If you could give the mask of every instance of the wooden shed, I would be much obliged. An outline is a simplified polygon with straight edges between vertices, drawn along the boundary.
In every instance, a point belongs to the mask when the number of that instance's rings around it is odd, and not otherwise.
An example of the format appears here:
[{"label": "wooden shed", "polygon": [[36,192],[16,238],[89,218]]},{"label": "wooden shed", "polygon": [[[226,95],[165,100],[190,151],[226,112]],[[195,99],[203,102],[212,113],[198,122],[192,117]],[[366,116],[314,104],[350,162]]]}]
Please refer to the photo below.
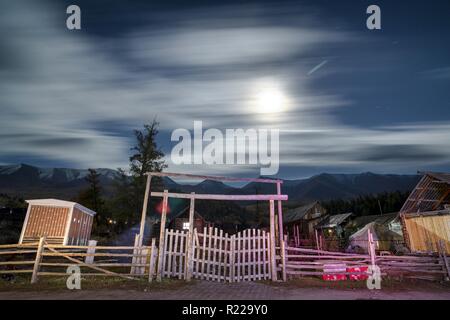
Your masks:
[{"label": "wooden shed", "polygon": [[400,212],[403,228],[403,234],[405,238],[405,243],[412,252],[419,252],[428,251],[437,252],[439,242],[443,243],[448,254],[450,253],[450,174],[446,173],[424,172],[422,178],[406,200]]},{"label": "wooden shed", "polygon": [[37,242],[41,236],[46,236],[47,242],[52,244],[75,245],[87,245],[90,237],[95,212],[77,203],[73,202],[54,199],[39,199],[35,200],[27,200],[28,208],[20,238],[19,243]]}]

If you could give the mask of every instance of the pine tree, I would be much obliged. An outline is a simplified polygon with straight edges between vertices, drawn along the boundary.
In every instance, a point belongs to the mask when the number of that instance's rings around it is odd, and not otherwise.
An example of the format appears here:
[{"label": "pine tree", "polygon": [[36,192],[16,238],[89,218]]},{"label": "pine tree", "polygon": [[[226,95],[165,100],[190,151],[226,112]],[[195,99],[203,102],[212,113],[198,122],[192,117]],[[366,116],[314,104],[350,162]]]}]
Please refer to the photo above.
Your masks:
[{"label": "pine tree", "polygon": [[103,215],[104,201],[101,195],[102,189],[100,183],[100,174],[94,169],[88,169],[89,172],[85,179],[88,183],[88,187],[80,192],[78,196],[77,202],[93,210],[97,213],[95,217],[95,222],[96,226],[99,226],[104,218]]}]

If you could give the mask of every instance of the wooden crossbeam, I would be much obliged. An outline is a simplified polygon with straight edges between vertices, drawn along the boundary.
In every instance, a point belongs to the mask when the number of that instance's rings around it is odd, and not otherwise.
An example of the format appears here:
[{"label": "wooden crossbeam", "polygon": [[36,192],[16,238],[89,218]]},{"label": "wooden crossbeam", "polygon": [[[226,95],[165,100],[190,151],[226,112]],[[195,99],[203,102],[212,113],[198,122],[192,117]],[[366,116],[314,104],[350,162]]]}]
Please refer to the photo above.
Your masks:
[{"label": "wooden crossbeam", "polygon": [[202,179],[219,181],[242,182],[248,182],[271,183],[276,184],[279,183],[283,183],[283,180],[277,179],[252,178],[238,178],[234,177],[212,176],[203,175],[185,174],[180,173],[160,172],[148,172],[145,174],[151,176],[164,177],[168,176],[170,177],[174,177],[198,179]]},{"label": "wooden crossbeam", "polygon": [[[212,194],[193,194],[171,193],[167,193],[167,197],[172,198],[190,199],[192,198],[202,200],[223,200],[236,201],[267,200],[267,201],[272,200],[288,200],[288,195],[279,195],[275,194],[271,195],[234,195]],[[151,196],[156,197],[164,197],[164,192],[151,192]]]}]

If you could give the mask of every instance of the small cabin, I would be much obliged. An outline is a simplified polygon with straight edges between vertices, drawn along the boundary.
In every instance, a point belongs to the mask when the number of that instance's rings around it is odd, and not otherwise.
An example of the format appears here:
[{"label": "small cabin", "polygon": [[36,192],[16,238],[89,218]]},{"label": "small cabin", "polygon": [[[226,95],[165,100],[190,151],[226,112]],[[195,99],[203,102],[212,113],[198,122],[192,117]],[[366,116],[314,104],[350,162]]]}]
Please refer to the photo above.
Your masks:
[{"label": "small cabin", "polygon": [[315,243],[315,227],[327,216],[325,208],[318,202],[313,202],[306,205],[291,209],[285,212],[283,216],[283,220],[285,232],[289,235],[289,241],[296,246],[306,245],[307,246]]},{"label": "small cabin", "polygon": [[[169,224],[169,228],[175,230],[188,231],[190,226],[189,225],[189,206],[179,212],[175,215],[171,217]],[[198,230],[199,232],[203,232],[203,228],[212,226],[214,224],[207,222],[195,209],[194,211],[193,228]]]},{"label": "small cabin", "polygon": [[90,238],[95,212],[77,203],[73,202],[54,199],[39,199],[35,200],[27,200],[28,207],[19,242],[20,244],[24,243],[37,242],[39,238],[45,236],[47,242],[51,244],[72,245],[87,245]]}]

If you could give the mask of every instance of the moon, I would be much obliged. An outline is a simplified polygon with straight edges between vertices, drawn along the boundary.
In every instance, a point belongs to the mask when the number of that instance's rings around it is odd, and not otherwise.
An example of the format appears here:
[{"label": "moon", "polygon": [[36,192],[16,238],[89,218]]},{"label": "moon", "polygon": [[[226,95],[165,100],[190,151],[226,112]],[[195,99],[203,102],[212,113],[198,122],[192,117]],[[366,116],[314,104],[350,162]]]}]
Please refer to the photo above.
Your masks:
[{"label": "moon", "polygon": [[273,114],[282,112],[286,110],[288,106],[288,98],[281,89],[277,86],[273,84],[267,84],[263,85],[257,86],[255,91],[253,108],[256,113],[269,114]]}]

